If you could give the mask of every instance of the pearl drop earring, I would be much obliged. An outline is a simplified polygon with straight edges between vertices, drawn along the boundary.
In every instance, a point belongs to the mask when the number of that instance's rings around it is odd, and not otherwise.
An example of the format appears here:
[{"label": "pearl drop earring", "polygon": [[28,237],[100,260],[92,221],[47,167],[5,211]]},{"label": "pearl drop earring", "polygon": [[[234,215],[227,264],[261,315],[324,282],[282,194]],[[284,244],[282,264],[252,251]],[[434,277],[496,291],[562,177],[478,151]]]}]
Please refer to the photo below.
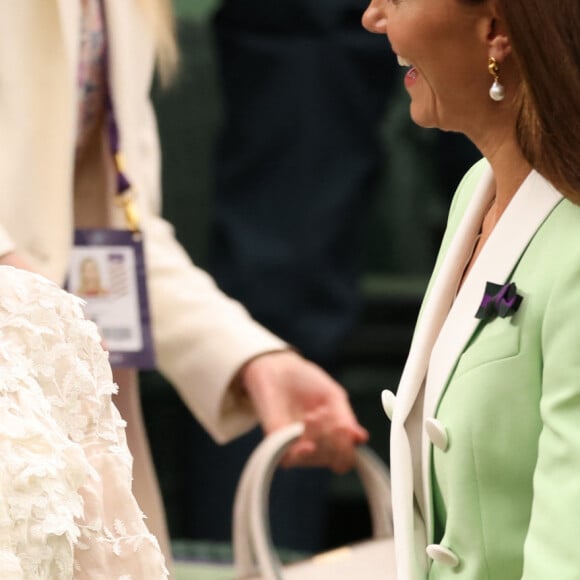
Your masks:
[{"label": "pearl drop earring", "polygon": [[495,58],[490,57],[488,61],[488,69],[489,73],[493,76],[494,80],[492,85],[489,91],[489,95],[491,99],[497,102],[502,101],[505,96],[505,89],[503,85],[499,82],[499,66]]}]

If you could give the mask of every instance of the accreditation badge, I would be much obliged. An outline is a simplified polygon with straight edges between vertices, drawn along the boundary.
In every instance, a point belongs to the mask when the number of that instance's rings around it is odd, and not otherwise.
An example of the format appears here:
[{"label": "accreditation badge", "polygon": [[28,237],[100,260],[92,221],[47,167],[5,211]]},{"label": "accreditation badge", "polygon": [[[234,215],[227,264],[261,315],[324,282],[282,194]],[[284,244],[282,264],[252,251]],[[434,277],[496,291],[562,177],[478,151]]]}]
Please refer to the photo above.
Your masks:
[{"label": "accreditation badge", "polygon": [[142,369],[154,369],[154,356],[145,269],[142,235],[136,231],[107,229],[76,229],[66,289],[85,300],[85,315],[96,323],[103,338],[112,367],[130,367]]}]

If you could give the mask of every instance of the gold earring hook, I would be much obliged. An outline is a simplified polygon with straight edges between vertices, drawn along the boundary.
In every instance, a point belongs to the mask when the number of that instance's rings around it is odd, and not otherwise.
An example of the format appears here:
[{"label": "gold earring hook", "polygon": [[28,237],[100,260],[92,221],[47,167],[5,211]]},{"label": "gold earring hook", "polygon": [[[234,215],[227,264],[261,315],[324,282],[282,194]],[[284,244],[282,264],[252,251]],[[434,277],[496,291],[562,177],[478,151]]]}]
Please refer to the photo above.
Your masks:
[{"label": "gold earring hook", "polygon": [[495,80],[498,80],[499,76],[499,66],[495,58],[493,57],[489,57],[488,64],[488,69],[489,73],[493,76]]}]

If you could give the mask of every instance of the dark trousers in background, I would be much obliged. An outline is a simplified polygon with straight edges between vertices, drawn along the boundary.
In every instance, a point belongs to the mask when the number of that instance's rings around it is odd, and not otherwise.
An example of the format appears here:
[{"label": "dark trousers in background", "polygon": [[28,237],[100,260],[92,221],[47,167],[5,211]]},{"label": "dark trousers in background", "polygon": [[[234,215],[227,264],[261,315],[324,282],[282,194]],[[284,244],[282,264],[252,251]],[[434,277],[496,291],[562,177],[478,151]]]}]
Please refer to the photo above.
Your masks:
[{"label": "dark trousers in background", "polygon": [[[224,105],[224,122],[215,159],[215,188],[212,199],[209,269],[225,292],[243,302],[256,319],[332,372],[336,365],[339,346],[356,321],[360,300],[358,287],[364,227],[382,159],[380,127],[394,71],[385,38],[375,37],[362,29],[360,22],[366,0],[225,0],[213,23]],[[261,435],[256,432],[225,447],[215,446],[201,430],[194,436],[191,472],[201,493],[193,492],[191,537],[229,539],[232,499],[242,465]],[[316,551],[325,547],[324,514],[330,474],[320,470],[289,470],[277,474],[272,501],[272,527],[276,544],[300,550]]]},{"label": "dark trousers in background", "polygon": [[225,119],[216,157],[212,223],[210,234],[210,270],[222,288],[245,304],[256,319],[300,349],[308,357],[324,365],[332,367],[338,346],[351,327],[361,301],[358,287],[364,226],[379,169],[382,165],[380,125],[383,118],[393,64],[384,38],[375,37],[362,29],[360,20],[366,0],[227,0],[215,20],[217,52],[223,86]]}]

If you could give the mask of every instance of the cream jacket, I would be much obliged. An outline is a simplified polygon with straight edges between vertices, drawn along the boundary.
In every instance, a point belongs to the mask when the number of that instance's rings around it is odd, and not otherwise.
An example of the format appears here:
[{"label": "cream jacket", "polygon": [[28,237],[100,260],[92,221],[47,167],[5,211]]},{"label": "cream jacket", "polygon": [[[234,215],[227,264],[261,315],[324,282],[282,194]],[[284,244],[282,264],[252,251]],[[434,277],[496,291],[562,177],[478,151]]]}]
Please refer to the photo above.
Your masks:
[{"label": "cream jacket", "polygon": [[[77,95],[77,68],[81,14],[79,0],[5,0],[0,3],[0,223],[0,255],[15,250],[39,272],[62,284],[65,278],[74,227],[123,226],[123,216],[115,204],[110,157],[105,138],[96,141],[77,168],[75,181],[75,154]],[[153,325],[158,368],[172,382],[188,406],[216,439],[223,442],[253,425],[256,420],[248,406],[241,405],[228,390],[230,380],[243,363],[260,353],[284,348],[284,343],[254,322],[240,305],[222,294],[209,276],[194,265],[175,238],[171,226],[160,217],[160,152],[153,109],[149,97],[154,67],[154,46],[151,33],[135,0],[105,0],[112,91],[128,175],[136,191],[144,235]]]}]

